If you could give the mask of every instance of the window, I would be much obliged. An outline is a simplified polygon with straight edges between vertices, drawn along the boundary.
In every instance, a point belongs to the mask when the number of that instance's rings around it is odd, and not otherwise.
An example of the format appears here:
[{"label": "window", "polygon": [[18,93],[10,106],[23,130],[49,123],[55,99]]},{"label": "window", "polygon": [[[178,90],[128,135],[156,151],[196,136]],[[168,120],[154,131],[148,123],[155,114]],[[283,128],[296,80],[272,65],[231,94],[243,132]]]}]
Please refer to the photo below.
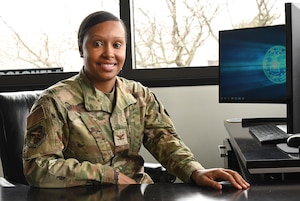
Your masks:
[{"label": "window", "polygon": [[[99,10],[107,10],[117,15],[120,13],[119,8],[119,0],[88,0],[84,1],[62,0],[41,1],[39,0],[11,0],[2,3],[0,7],[0,77],[0,92],[5,91],[15,91],[24,90],[43,89],[53,84],[58,81],[76,74],[82,66],[82,59],[80,58],[77,46],[77,31],[82,19],[90,13]],[[61,68],[63,66],[63,72],[58,72]],[[43,73],[50,71],[54,73]]]},{"label": "window", "polygon": [[284,5],[285,1],[277,0],[248,0],[244,1],[234,0],[207,1],[195,0],[184,0],[180,1],[172,0],[154,0],[150,2],[146,0],[142,1],[126,0],[121,2],[120,6],[121,16],[125,21],[131,32],[131,36],[128,51],[128,55],[133,55],[132,60],[127,60],[126,67],[123,73],[125,77],[139,80],[150,86],[172,86],[193,85],[218,84],[218,34],[219,30],[268,25],[283,24],[285,19],[284,10]]},{"label": "window", "polygon": [[[218,30],[252,26],[260,26],[284,23],[284,0],[220,0],[216,1],[184,0],[112,0],[108,1],[102,0],[89,0],[81,2],[66,0],[41,1],[37,0],[11,0],[0,6],[0,70],[4,74],[13,69],[38,69],[51,68],[58,71],[63,66],[63,77],[78,71],[82,66],[82,61],[78,54],[77,43],[77,29],[82,19],[88,14],[97,10],[107,10],[121,17],[128,28],[129,36],[126,62],[122,72],[124,77],[140,81],[148,86],[173,86],[218,84]],[[1,79],[0,83],[2,87],[24,85],[24,77],[18,82],[18,76],[14,76],[14,80],[7,78]]]},{"label": "window", "polygon": [[78,71],[82,66],[82,60],[79,55],[77,44],[77,31],[83,18],[92,12],[103,9],[112,12],[117,15],[119,14],[119,4],[118,0],[112,0],[108,1],[102,0],[89,0],[85,1],[59,0],[44,1],[36,0],[11,0],[1,4],[0,11],[0,27],[1,31],[0,36],[0,70],[13,69],[63,67],[65,72]]}]

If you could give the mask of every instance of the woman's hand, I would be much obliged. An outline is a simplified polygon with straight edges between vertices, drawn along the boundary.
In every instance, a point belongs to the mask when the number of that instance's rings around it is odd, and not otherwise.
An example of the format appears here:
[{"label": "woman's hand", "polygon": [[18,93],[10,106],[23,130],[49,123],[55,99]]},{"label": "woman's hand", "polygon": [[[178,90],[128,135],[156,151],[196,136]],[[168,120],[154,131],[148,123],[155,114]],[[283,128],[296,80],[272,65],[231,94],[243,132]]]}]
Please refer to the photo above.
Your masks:
[{"label": "woman's hand", "polygon": [[250,184],[245,181],[240,174],[235,171],[227,169],[219,168],[213,168],[215,169],[211,169],[197,170],[192,173],[191,178],[197,185],[205,186],[209,186],[216,189],[222,189],[222,186],[218,181],[222,180],[229,181],[235,188],[240,189],[244,189],[249,188]]}]

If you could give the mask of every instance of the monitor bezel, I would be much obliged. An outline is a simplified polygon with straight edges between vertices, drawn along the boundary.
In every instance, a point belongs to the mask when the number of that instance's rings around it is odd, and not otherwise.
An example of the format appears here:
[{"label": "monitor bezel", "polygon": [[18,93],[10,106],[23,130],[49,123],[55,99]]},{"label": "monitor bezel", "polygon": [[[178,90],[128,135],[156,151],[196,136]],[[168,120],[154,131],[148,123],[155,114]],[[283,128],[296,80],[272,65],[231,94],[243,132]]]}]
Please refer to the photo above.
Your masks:
[{"label": "monitor bezel", "polygon": [[300,78],[299,80],[300,74],[300,54],[299,56],[300,48],[300,27],[298,21],[300,18],[300,3],[285,3],[286,23],[286,34],[287,38],[286,43],[286,55],[287,55],[286,59],[287,65],[286,63],[287,85],[287,133],[293,134],[300,133]]}]

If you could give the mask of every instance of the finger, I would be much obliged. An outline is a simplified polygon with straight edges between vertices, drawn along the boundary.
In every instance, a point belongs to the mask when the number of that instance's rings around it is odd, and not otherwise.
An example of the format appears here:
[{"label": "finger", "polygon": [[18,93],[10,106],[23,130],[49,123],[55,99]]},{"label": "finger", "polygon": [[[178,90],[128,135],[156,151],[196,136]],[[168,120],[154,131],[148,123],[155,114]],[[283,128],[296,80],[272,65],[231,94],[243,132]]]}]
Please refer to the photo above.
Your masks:
[{"label": "finger", "polygon": [[214,176],[214,180],[224,180],[230,182],[234,187],[238,189],[242,189],[243,187],[236,181],[234,175],[233,177],[232,173],[224,169],[219,169],[215,171]]},{"label": "finger", "polygon": [[234,186],[239,189],[244,188],[248,188],[250,186],[249,183],[244,180],[240,174],[232,170],[228,170],[226,169],[224,170],[228,175],[226,176],[228,176],[227,180]]},{"label": "finger", "polygon": [[194,180],[196,184],[202,186],[208,186],[217,189],[222,189],[222,185],[215,181],[214,173],[212,173],[216,171],[212,170],[199,170],[194,172],[193,173],[193,182]]},{"label": "finger", "polygon": [[200,185],[208,186],[218,190],[221,190],[222,189],[222,185],[218,182],[216,181],[212,178],[205,176],[200,183]]},{"label": "finger", "polygon": [[251,185],[245,180],[244,179],[241,175],[234,171],[233,172],[232,174],[235,179],[235,182],[236,180],[238,184],[239,182],[239,186],[240,184],[243,188],[247,188]]},{"label": "finger", "polygon": [[234,177],[235,181],[244,187],[248,187],[251,185],[245,180],[244,179],[240,174],[235,171],[231,170],[226,170],[228,173]]}]

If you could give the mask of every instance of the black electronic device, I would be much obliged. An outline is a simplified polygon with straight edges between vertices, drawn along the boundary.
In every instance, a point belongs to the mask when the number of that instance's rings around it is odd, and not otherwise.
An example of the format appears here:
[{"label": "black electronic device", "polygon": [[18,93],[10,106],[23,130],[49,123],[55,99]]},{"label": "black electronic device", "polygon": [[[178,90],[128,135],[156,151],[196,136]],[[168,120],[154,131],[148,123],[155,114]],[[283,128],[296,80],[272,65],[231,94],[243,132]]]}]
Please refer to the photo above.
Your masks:
[{"label": "black electronic device", "polygon": [[289,135],[284,131],[279,128],[278,128],[276,124],[261,124],[263,125],[258,125],[249,127],[249,132],[254,135],[255,138],[262,144],[270,144],[285,143],[289,137]]},{"label": "black electronic device", "polygon": [[287,89],[287,133],[295,134],[296,133],[300,133],[300,77],[299,79],[300,71],[300,28],[299,24],[300,14],[300,3],[285,3],[286,25],[287,42],[286,43],[286,55],[287,55],[286,59]]},{"label": "black electronic device", "polygon": [[300,146],[300,134],[294,134],[290,136],[287,140],[287,145],[290,147],[299,148]]},{"label": "black electronic device", "polygon": [[270,26],[246,28],[220,31],[219,34],[219,103],[286,103],[286,30],[285,25],[276,25],[274,26]]},{"label": "black electronic device", "polygon": [[[287,108],[286,116],[287,134],[293,134],[300,133],[300,44],[300,28],[299,24],[300,14],[300,3],[285,3],[285,25],[281,25],[261,27],[222,31],[219,32],[219,43],[220,48],[219,57],[219,103],[281,103],[286,104]],[[275,37],[277,42],[273,44],[285,46],[285,69],[284,66],[284,58],[282,57],[283,49],[276,51],[280,56],[276,59],[269,58],[276,66],[278,75],[282,75],[285,71],[286,83],[277,84],[271,79],[267,80],[267,76],[265,72],[261,73],[265,67],[257,65],[253,61],[262,56],[258,56],[253,49],[249,46],[250,49],[244,48],[245,52],[237,43],[244,41],[245,38],[253,38],[247,44],[261,44],[265,42],[260,43],[256,35],[265,35],[266,39],[265,43],[267,47],[271,48],[271,43],[266,43]],[[242,120],[244,125],[253,124],[251,125],[265,123],[260,121],[267,118],[254,118],[252,119],[246,119]],[[266,119],[270,122],[275,121],[286,118],[277,117]],[[253,57],[250,63],[243,62],[244,58],[248,58],[251,54]],[[252,37],[249,33],[244,37],[240,38],[239,35],[243,35],[244,32],[252,32]],[[273,34],[262,34],[266,30],[273,31]],[[257,48],[257,52],[262,52],[261,48]],[[259,67],[261,69],[259,74],[258,72]],[[240,69],[249,69],[244,71]],[[239,58],[236,60],[237,54]],[[258,42],[254,43],[256,39]],[[274,77],[279,79],[277,76]],[[283,34],[283,29],[285,30]]]}]

